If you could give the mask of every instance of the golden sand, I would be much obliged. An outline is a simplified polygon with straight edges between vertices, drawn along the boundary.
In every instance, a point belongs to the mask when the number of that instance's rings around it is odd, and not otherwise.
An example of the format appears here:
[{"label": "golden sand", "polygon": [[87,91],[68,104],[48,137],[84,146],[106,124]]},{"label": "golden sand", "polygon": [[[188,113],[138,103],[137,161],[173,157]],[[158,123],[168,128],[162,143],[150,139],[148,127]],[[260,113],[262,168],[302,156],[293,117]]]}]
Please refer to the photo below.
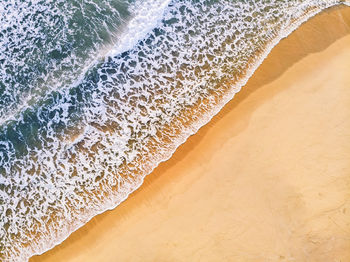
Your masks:
[{"label": "golden sand", "polygon": [[145,181],[144,185],[117,208],[96,217],[61,244],[43,255],[34,257],[30,261],[168,261],[328,261],[350,262],[350,8],[334,8],[311,19],[276,47],[240,93],[206,126],[179,148],[170,160],[160,165]]}]

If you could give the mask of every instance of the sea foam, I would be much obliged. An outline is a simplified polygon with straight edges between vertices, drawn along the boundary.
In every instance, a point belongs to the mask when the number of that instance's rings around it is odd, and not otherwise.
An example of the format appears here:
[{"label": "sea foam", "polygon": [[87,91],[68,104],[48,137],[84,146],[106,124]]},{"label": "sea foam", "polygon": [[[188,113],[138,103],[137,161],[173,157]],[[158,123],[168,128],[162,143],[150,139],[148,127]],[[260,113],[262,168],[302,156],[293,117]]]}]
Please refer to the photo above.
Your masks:
[{"label": "sea foam", "polygon": [[[68,22],[70,15],[61,13],[65,4],[76,4],[72,10],[103,13],[101,17],[84,16],[80,18],[91,26],[82,29],[76,20],[67,23],[67,35],[82,36],[78,33],[84,32],[87,46],[72,48],[67,57],[42,64],[42,56],[36,57],[31,65],[25,58],[22,65],[20,56],[5,55],[3,65],[23,66],[33,77],[33,81],[25,80],[25,85],[14,88],[19,95],[26,91],[21,89],[27,86],[36,93],[43,88],[43,83],[55,82],[57,86],[53,90],[49,88],[24,109],[19,109],[11,121],[5,121],[0,127],[0,226],[1,251],[0,256],[2,261],[24,261],[34,254],[39,254],[59,243],[94,216],[116,206],[142,184],[144,178],[161,162],[169,158],[178,146],[205,124],[238,92],[273,47],[283,38],[309,18],[328,7],[342,3],[334,0],[237,1],[187,1],[183,0],[165,1],[130,2],[128,6],[113,6],[116,1],[88,1],[68,2],[34,1],[21,3],[39,16],[48,11]],[[25,23],[25,16],[16,16],[21,9],[1,4],[0,10],[5,10],[9,17],[4,24],[21,37],[10,17],[13,11],[19,23]],[[10,67],[1,66],[3,77],[0,82],[5,84],[5,90],[11,89],[11,84],[6,85],[6,78],[16,84],[21,78],[6,71]],[[33,69],[36,65],[46,68],[51,62],[54,66],[49,79],[39,81],[44,74]],[[22,42],[33,52],[38,47],[25,37],[15,44]],[[59,67],[66,63],[77,70],[72,76],[56,73],[68,72],[66,68]],[[64,37],[57,45],[70,46],[77,38]],[[114,20],[107,24],[103,20],[113,7]],[[45,39],[45,30],[41,33],[36,22],[30,27]],[[15,109],[22,99],[12,98]],[[13,108],[11,104],[3,109],[3,115]],[[45,7],[52,3],[63,3],[51,8]],[[88,41],[90,31],[95,41]],[[10,37],[6,28],[5,36]],[[86,53],[91,60],[84,58]]]}]

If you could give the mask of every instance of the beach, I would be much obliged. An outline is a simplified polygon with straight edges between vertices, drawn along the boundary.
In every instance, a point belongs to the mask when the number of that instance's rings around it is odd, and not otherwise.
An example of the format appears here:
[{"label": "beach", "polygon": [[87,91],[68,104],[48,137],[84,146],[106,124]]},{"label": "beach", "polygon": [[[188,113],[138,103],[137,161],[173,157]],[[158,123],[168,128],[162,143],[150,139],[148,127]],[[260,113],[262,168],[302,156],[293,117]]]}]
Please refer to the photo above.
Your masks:
[{"label": "beach", "polygon": [[30,261],[243,261],[350,261],[350,141],[349,137],[350,121],[350,7],[337,7],[325,11],[309,20],[275,47],[247,84],[222,111],[177,149],[171,159],[161,164],[145,180],[144,184],[117,208],[97,216],[84,226],[72,234],[61,244],[42,255],[33,257]]}]

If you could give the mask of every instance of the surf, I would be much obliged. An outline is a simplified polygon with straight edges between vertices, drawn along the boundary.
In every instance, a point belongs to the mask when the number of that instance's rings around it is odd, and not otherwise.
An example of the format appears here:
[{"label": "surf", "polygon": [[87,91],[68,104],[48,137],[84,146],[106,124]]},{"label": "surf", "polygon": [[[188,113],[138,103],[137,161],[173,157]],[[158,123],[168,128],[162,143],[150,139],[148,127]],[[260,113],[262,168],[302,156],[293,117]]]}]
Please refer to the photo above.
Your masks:
[{"label": "surf", "polygon": [[[91,60],[84,58],[70,64],[71,68],[77,67],[76,73],[68,77],[65,84],[49,90],[29,106],[20,110],[0,126],[0,197],[1,209],[0,218],[1,260],[25,261],[34,254],[40,254],[58,244],[97,214],[116,207],[141,185],[144,178],[161,162],[169,159],[178,146],[205,124],[240,90],[275,45],[305,21],[324,9],[341,3],[341,1],[280,1],[267,4],[263,1],[175,1],[128,2],[127,9],[123,4],[118,16],[118,30],[107,30],[101,35],[98,47],[82,48],[81,55],[88,53]],[[110,4],[118,2],[101,0],[107,13]],[[90,8],[100,9],[95,2],[83,2]],[[26,82],[34,91],[38,87],[30,82]],[[125,19],[119,19],[126,10],[128,14]],[[118,31],[118,38],[114,37],[112,32]],[[15,105],[22,104],[16,97]],[[36,62],[41,65],[40,59]]]}]

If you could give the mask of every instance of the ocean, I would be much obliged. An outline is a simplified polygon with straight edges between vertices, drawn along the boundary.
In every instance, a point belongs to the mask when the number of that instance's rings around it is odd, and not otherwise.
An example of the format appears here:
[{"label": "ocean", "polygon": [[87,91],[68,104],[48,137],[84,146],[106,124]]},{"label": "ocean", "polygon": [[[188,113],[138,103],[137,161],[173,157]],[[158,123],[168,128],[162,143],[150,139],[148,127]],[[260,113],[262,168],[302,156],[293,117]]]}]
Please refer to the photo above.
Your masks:
[{"label": "ocean", "polygon": [[96,215],[117,206],[142,184],[144,178],[161,162],[169,159],[179,145],[209,121],[243,86],[276,44],[309,18],[329,7],[346,3],[341,0],[111,0],[1,0],[0,5],[0,261],[27,261],[31,256],[45,252],[61,242]]}]

